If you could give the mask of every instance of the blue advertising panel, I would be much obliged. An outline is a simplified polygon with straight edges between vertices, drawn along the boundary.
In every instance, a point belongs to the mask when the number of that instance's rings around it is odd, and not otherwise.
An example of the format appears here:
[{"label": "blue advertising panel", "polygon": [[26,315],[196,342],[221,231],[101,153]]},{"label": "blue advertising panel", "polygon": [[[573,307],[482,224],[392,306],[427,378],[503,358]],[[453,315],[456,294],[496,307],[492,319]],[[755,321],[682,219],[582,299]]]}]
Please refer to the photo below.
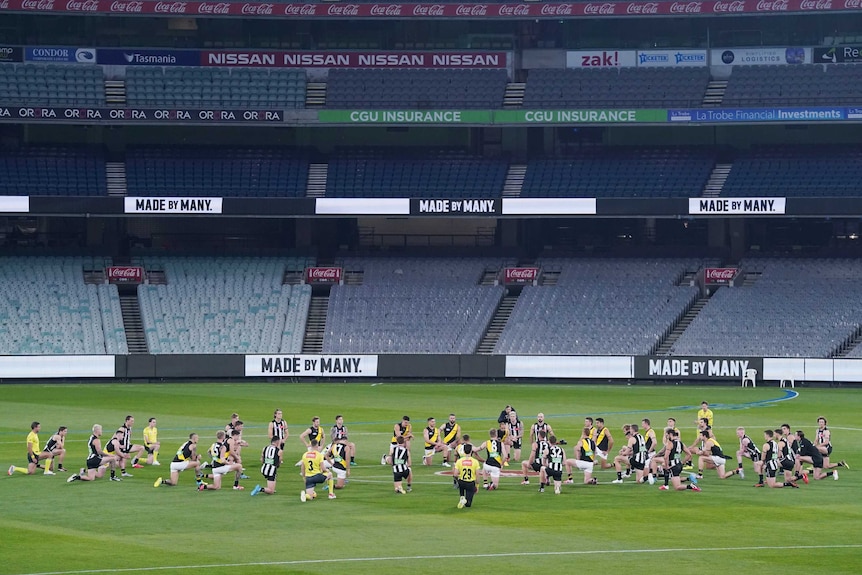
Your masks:
[{"label": "blue advertising panel", "polygon": [[96,53],[97,64],[108,65],[125,65],[164,66],[200,66],[201,51],[193,50],[147,49],[105,49],[99,48]]},{"label": "blue advertising panel", "polygon": [[[839,121],[857,117],[848,116],[848,108],[842,107],[776,107],[772,108],[748,108],[676,109],[668,110],[668,122],[697,122],[714,123],[786,122]],[[853,108],[857,113],[859,108]]]},{"label": "blue advertising panel", "polygon": [[28,62],[78,63],[92,64],[96,64],[96,50],[92,48],[64,47],[49,46],[27,46],[24,51],[24,59]]}]

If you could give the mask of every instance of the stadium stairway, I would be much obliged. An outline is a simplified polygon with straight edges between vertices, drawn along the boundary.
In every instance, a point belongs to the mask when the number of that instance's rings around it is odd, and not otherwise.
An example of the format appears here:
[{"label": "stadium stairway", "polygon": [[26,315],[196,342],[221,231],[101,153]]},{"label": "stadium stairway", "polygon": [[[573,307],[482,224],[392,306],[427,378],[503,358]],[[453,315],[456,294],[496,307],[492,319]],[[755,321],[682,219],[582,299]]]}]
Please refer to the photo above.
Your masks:
[{"label": "stadium stairway", "polygon": [[526,174],[527,166],[523,164],[513,164],[508,167],[506,178],[503,189],[502,197],[507,198],[515,198],[520,197]]},{"label": "stadium stairway", "polygon": [[125,197],[128,191],[126,169],[124,162],[105,162],[107,192],[109,197]]},{"label": "stadium stairway", "polygon": [[282,285],[299,285],[303,283],[303,272],[298,270],[285,270],[282,281]]},{"label": "stadium stairway", "polygon": [[344,275],[344,285],[363,285],[364,272],[361,270],[345,270]]},{"label": "stadium stairway", "polygon": [[130,354],[146,354],[149,352],[143,327],[143,323],[139,300],[136,292],[119,295],[124,327],[125,331],[128,348]]},{"label": "stadium stairway", "polygon": [[517,109],[522,107],[523,103],[526,86],[526,84],[522,82],[511,82],[506,85],[503,101],[503,109]]},{"label": "stadium stairway", "polygon": [[702,107],[707,108],[720,107],[722,103],[727,86],[727,80],[711,80],[707,85],[702,102]]},{"label": "stadium stairway", "polygon": [[326,104],[327,87],[326,83],[316,82],[307,82],[306,89],[305,108],[323,108]]},{"label": "stadium stairway", "polygon": [[126,89],[125,81],[121,79],[119,80],[115,79],[113,80],[105,79],[104,82],[105,102],[110,106],[123,107],[127,104]]},{"label": "stadium stairway", "polygon": [[686,329],[700,312],[709,300],[708,296],[696,299],[689,309],[680,317],[665,336],[657,345],[654,352],[655,355],[667,355],[670,351],[675,343]]},{"label": "stadium stairway", "polygon": [[709,178],[702,191],[701,197],[716,197],[720,196],[723,188],[732,168],[732,164],[716,164]]},{"label": "stadium stairway", "polygon": [[308,171],[306,187],[306,197],[313,198],[321,198],[326,196],[326,190],[328,178],[328,164],[324,163],[313,163],[308,165]]},{"label": "stadium stairway", "polygon": [[518,297],[517,295],[506,295],[501,299],[487,328],[477,348],[477,353],[487,355],[492,354],[500,337],[508,322]]},{"label": "stadium stairway", "polygon": [[838,347],[830,356],[834,358],[846,358],[862,341],[862,326],[859,326],[849,338],[841,344]]},{"label": "stadium stairway", "polygon": [[311,299],[306,327],[302,345],[302,353],[321,354],[323,349],[323,339],[325,331],[328,312],[329,295],[313,295]]},{"label": "stadium stairway", "polygon": [[559,271],[551,271],[543,270],[541,276],[539,280],[539,285],[549,286],[553,286],[558,284],[559,277],[561,272]]},{"label": "stadium stairway", "polygon": [[751,286],[759,279],[763,272],[757,271],[750,271],[745,273],[743,280],[742,287],[747,287]]}]

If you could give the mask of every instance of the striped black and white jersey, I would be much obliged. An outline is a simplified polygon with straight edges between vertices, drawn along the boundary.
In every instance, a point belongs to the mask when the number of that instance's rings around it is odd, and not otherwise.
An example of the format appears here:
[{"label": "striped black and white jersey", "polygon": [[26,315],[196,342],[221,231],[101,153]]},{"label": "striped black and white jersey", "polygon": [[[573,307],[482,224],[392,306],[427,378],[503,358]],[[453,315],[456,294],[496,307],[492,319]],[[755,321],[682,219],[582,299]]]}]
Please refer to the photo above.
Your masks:
[{"label": "striped black and white jersey", "polygon": [[131,430],[127,426],[123,425],[117,430],[123,432],[122,440],[121,438],[120,443],[120,449],[125,452],[128,452],[131,446]]},{"label": "striped black and white jersey", "polygon": [[635,443],[633,447],[633,456],[636,462],[641,463],[645,463],[648,458],[648,453],[646,443],[644,437],[640,433],[634,434]]},{"label": "striped black and white jersey", "polygon": [[88,441],[88,451],[87,460],[91,460],[100,459],[101,455],[96,448],[95,443],[98,439],[96,435],[91,435]]},{"label": "striped black and white jersey", "polygon": [[393,472],[397,473],[401,472],[405,472],[409,470],[408,461],[408,451],[406,447],[401,445],[393,445],[390,451]]},{"label": "striped black and white jersey", "polygon": [[563,448],[557,445],[550,445],[546,459],[546,467],[553,471],[561,471],[563,470],[565,455]]},{"label": "striped black and white jersey", "polygon": [[273,437],[277,438],[283,441],[285,438],[285,429],[286,425],[284,420],[278,421],[272,419],[273,427]]},{"label": "striped black and white jersey", "polygon": [[279,449],[277,445],[271,444],[264,448],[262,456],[263,462],[261,468],[261,474],[270,477],[275,475],[280,464]]},{"label": "striped black and white jersey", "polygon": [[683,446],[682,442],[678,439],[674,439],[671,444],[670,450],[668,454],[669,466],[674,467],[682,464],[682,460]]},{"label": "striped black and white jersey", "polygon": [[759,448],[751,438],[745,433],[740,440],[740,446],[746,456],[754,459],[759,460],[761,456],[761,453]]},{"label": "striped black and white jersey", "polygon": [[547,440],[539,440],[537,444],[534,462],[541,464],[544,458],[548,453],[550,444]]}]

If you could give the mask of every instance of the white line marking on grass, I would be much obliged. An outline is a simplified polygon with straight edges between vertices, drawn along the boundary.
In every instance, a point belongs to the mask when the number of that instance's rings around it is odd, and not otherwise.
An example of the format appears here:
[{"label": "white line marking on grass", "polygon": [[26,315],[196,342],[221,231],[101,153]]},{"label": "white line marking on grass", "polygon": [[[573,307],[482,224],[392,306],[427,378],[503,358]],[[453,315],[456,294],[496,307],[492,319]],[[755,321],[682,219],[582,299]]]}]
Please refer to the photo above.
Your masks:
[{"label": "white line marking on grass", "polygon": [[774,550],[813,550],[836,549],[855,549],[862,548],[862,544],[848,544],[844,545],[808,545],[731,547],[639,549],[566,551],[490,553],[486,554],[419,555],[415,556],[363,557],[335,559],[316,559],[281,561],[165,566],[100,569],[25,573],[20,575],[76,575],[106,573],[135,573],[153,571],[228,568],[260,566],[281,566],[373,562],[454,559],[479,559],[484,558],[556,556],[671,553],[696,552],[720,552]]}]

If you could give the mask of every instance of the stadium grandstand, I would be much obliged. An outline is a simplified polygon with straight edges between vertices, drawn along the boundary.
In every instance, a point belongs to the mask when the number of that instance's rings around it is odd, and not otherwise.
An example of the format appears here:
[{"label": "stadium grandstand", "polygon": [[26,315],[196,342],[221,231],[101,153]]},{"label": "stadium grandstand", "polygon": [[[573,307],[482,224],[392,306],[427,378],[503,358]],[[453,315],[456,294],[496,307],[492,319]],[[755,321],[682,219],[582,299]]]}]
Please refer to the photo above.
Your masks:
[{"label": "stadium grandstand", "polygon": [[[836,4],[764,2],[466,2],[392,4],[327,2],[108,2],[32,5],[9,0],[0,9],[0,148],[0,355],[21,360],[0,379],[40,375],[36,359],[98,356],[111,368],[93,376],[144,379],[167,377],[352,376],[502,379],[511,376],[561,378],[648,380],[692,377],[655,367],[677,359],[744,362],[766,380],[862,381],[862,231],[862,19]],[[346,370],[273,369],[319,356]],[[700,377],[735,382],[742,376],[736,368]]]}]

